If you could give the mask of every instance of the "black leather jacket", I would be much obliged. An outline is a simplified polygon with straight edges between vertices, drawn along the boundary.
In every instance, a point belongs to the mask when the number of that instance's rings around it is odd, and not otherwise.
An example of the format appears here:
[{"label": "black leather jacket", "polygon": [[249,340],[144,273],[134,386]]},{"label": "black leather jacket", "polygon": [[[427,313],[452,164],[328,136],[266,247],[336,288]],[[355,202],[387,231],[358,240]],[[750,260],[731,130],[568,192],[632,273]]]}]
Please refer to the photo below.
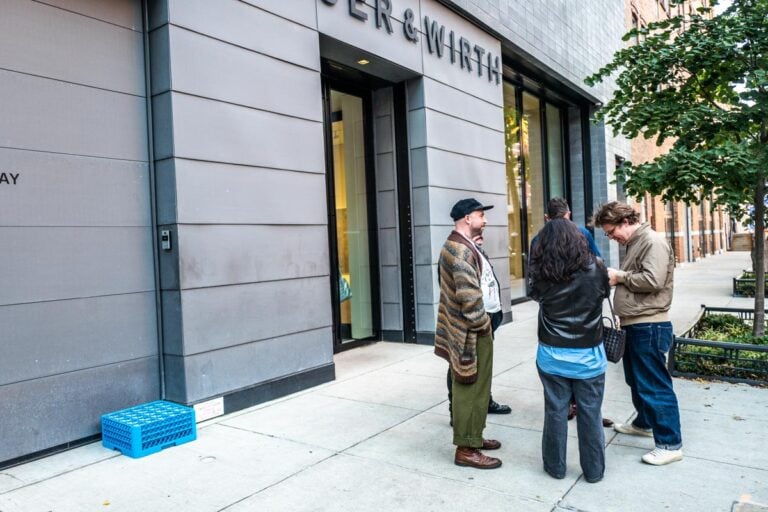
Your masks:
[{"label": "black leather jacket", "polygon": [[539,302],[538,333],[539,341],[545,344],[558,347],[579,348],[589,348],[599,344],[602,337],[602,302],[610,293],[607,271],[602,263],[592,263],[587,270],[576,273],[572,281],[563,283],[557,283],[541,280],[531,280],[529,296]]}]

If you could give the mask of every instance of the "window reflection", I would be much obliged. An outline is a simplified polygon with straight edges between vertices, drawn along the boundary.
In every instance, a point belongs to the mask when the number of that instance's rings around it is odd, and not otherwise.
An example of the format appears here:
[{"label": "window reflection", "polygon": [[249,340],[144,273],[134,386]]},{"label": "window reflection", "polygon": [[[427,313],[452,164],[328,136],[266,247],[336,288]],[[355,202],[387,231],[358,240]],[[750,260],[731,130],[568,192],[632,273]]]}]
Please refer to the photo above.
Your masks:
[{"label": "window reflection", "polygon": [[[515,86],[505,82],[503,87],[506,154],[507,199],[509,238],[509,260],[511,295],[512,301],[526,296],[525,278],[527,253],[531,240],[543,226],[547,199],[566,195],[563,120],[563,110],[549,103],[542,110],[542,101],[532,93],[524,92],[519,96]],[[542,118],[546,118],[546,131]],[[522,101],[519,109],[518,98]]]},{"label": "window reflection", "polygon": [[547,145],[547,156],[549,197],[565,197],[564,160],[564,149],[561,110],[547,102],[546,107]]},{"label": "window reflection", "polygon": [[525,189],[527,209],[527,227],[528,239],[525,246],[530,248],[530,241],[544,225],[545,204],[544,195],[541,112],[539,99],[526,92],[523,96],[523,113],[522,136],[523,160],[526,185]]},{"label": "window reflection", "polygon": [[331,90],[333,157],[335,217],[336,221],[337,254],[339,268],[340,330],[342,341],[368,338],[374,335],[371,293],[371,274],[369,250],[365,156],[362,98]]},{"label": "window reflection", "polygon": [[522,234],[522,189],[521,162],[520,158],[522,153],[520,121],[516,106],[514,87],[504,82],[504,110],[506,155],[507,197],[507,206],[509,237],[509,260],[511,295],[512,300],[525,296],[524,267],[524,248]]}]

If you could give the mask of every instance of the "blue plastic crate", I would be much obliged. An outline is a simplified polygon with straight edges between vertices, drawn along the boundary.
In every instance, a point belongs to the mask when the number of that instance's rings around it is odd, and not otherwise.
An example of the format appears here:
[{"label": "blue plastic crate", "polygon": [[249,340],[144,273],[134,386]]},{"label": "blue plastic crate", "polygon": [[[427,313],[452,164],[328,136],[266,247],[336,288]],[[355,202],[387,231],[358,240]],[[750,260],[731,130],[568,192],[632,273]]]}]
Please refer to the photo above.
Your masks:
[{"label": "blue plastic crate", "polygon": [[194,409],[167,401],[155,401],[103,415],[101,419],[103,447],[118,450],[125,455],[135,458],[142,457],[159,451],[165,448],[196,440],[196,426]]}]

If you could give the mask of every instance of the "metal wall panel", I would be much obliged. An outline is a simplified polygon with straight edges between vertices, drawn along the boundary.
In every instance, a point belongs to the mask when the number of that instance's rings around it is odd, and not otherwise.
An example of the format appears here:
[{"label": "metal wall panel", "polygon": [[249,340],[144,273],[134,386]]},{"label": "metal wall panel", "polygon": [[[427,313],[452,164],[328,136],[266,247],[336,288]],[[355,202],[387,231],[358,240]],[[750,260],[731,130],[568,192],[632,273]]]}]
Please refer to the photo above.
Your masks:
[{"label": "metal wall panel", "polygon": [[3,405],[3,413],[0,417],[0,437],[4,442],[0,443],[0,462],[98,434],[100,430],[100,416],[105,413],[156,399],[159,393],[157,374],[157,357],[152,357],[121,362],[114,364],[27,381],[0,387],[0,401]]},{"label": "metal wall panel", "polygon": [[0,386],[109,364],[114,362],[157,356],[155,292],[138,293],[5,306],[0,306],[0,323],[3,327],[2,339],[4,356],[0,360]]},{"label": "metal wall panel", "polygon": [[504,132],[475,124],[470,120],[461,119],[435,111],[427,109],[425,113],[426,132],[427,136],[426,145],[432,147],[503,164],[505,163]]},{"label": "metal wall panel", "polygon": [[396,185],[397,180],[393,92],[392,88],[383,88],[373,92],[374,138],[376,158],[375,162],[378,235],[381,310],[381,330],[386,331],[403,331],[403,298],[401,272],[401,254],[399,233],[400,216],[405,214],[399,208]]},{"label": "metal wall panel", "polygon": [[[494,80],[488,80],[488,60],[479,61],[473,49],[470,56],[472,71],[461,67],[459,59],[452,63],[447,47],[442,57],[429,52],[425,42],[422,46],[425,77],[409,82],[409,139],[411,160],[414,231],[414,257],[416,264],[417,330],[423,333],[434,332],[436,307],[439,296],[435,266],[441,247],[454,225],[448,214],[455,201],[473,196],[485,204],[493,204],[496,208],[488,212],[489,226],[506,227],[505,141],[503,128],[502,87]],[[477,44],[495,57],[501,55],[501,42],[433,0],[421,0],[421,13],[445,27],[445,41],[452,29],[456,38],[465,37],[473,47]],[[502,288],[508,287],[508,276],[497,272]]]},{"label": "metal wall panel", "polygon": [[149,185],[148,166],[146,162],[73,156],[34,151],[0,148],[0,161],[5,169],[9,169],[20,175],[18,179],[19,184],[13,187],[0,187],[0,226],[146,226],[150,224]]},{"label": "metal wall panel", "polygon": [[[470,95],[465,91],[449,84],[444,84],[426,76],[424,80],[424,91],[425,101],[429,109],[459,118],[464,119],[491,129],[504,132],[503,106],[484,100],[478,101],[478,97]],[[419,108],[426,105],[412,104],[411,109]]]},{"label": "metal wall panel", "polygon": [[[174,90],[208,98],[315,121],[322,122],[321,102],[317,99],[321,89],[320,76],[315,70],[306,68],[183,29],[171,26],[170,31],[170,41],[172,54],[171,69]],[[314,90],[316,94],[306,94]],[[286,102],[286,97],[294,99]]]},{"label": "metal wall panel", "polygon": [[[184,317],[182,328],[184,356],[232,346],[330,326],[331,319],[330,302],[330,288],[327,276],[196,289],[180,291]],[[289,351],[283,357],[291,358],[298,356]]]},{"label": "metal wall panel", "polygon": [[[201,0],[169,0],[167,8],[153,11],[152,55],[160,69],[152,84],[155,117],[160,222],[170,230],[176,244],[161,254],[165,347],[169,396],[188,403],[257,386],[265,379],[279,378],[312,367],[332,364],[332,350],[327,215],[319,47],[314,2],[290,3],[225,1],[214,3]],[[312,330],[313,353],[305,356],[306,341],[296,334]],[[242,358],[255,357],[268,374],[242,364]],[[281,346],[281,351],[264,348]]]},{"label": "metal wall panel", "polygon": [[0,257],[0,282],[4,283],[0,290],[0,305],[101,296],[128,293],[146,292],[154,289],[154,278],[151,229],[147,227],[0,227],[0,238],[3,242],[3,251]]},{"label": "metal wall panel", "polygon": [[380,262],[382,266],[399,266],[400,260],[398,232],[398,228],[384,228],[379,230],[379,234]]},{"label": "metal wall panel", "polygon": [[322,276],[327,276],[329,272],[328,236],[326,226],[225,225],[180,225],[178,229],[179,239],[183,241],[183,251],[180,258],[180,288],[185,289]]},{"label": "metal wall panel", "polygon": [[[140,2],[93,2],[88,6],[81,0],[77,2],[56,2],[66,9],[26,0],[3,0],[0,22],[0,68],[141,96],[144,92],[142,35],[140,22],[134,30],[114,26],[112,19],[125,23],[135,23],[137,5],[140,14]],[[75,9],[84,10],[88,7],[98,7],[98,11],[79,13]],[[93,19],[92,14],[110,21],[105,23]]]},{"label": "metal wall panel", "polygon": [[[487,193],[497,193],[506,189],[506,164],[475,158],[471,156],[431,147],[423,148],[424,163],[414,167],[414,187],[427,186],[450,188]],[[452,223],[447,211],[442,219],[446,225]]]},{"label": "metal wall panel", "polygon": [[5,0],[0,21],[0,170],[19,174],[17,185],[0,187],[0,321],[4,351],[0,364],[0,399],[5,411],[0,421],[0,462],[98,434],[100,414],[160,397],[150,197],[141,4],[138,0],[96,0],[48,1]]},{"label": "metal wall panel", "polygon": [[[310,172],[324,172],[324,157],[322,123],[290,117],[204,98],[193,97],[173,92],[174,156],[198,160],[240,164]],[[306,93],[317,97],[318,91],[313,88]]]},{"label": "metal wall panel", "polygon": [[5,147],[69,154],[140,161],[147,161],[146,108],[144,98],[4,70],[0,70],[0,110],[3,114],[0,118],[0,139]]},{"label": "metal wall panel", "polygon": [[[273,0],[243,0],[245,3],[260,7],[266,11],[269,11],[279,16],[293,21],[311,28],[316,28],[315,0],[291,0],[291,2],[277,2]],[[178,1],[186,1],[184,0],[175,0]]]},{"label": "metal wall panel", "polygon": [[209,351],[184,357],[169,355],[165,357],[169,368],[175,376],[186,376],[185,383],[174,383],[169,386],[168,393],[171,398],[182,398],[193,402],[253,386],[254,382],[263,382],[291,375],[327,364],[332,358],[332,345],[327,341],[331,337],[330,326],[317,329],[273,338],[256,342],[226,347],[220,350]]},{"label": "metal wall panel", "polygon": [[[325,196],[325,174],[276,170],[264,168],[175,159],[175,176],[178,199],[178,222],[187,223],[273,224],[278,225],[294,224],[317,225],[327,225],[327,208]],[[165,217],[164,222],[173,220]]]},{"label": "metal wall panel", "polygon": [[320,63],[314,11],[313,0],[293,0],[286,2],[271,0],[256,2],[242,2],[235,0],[221,0],[214,2],[207,0],[170,0],[170,23],[228,43],[310,69],[320,70]]},{"label": "metal wall panel", "polygon": [[142,30],[142,15],[141,2],[113,1],[104,2],[103,0],[35,0],[36,2],[58,7],[61,9],[106,22],[110,24],[141,32]]}]

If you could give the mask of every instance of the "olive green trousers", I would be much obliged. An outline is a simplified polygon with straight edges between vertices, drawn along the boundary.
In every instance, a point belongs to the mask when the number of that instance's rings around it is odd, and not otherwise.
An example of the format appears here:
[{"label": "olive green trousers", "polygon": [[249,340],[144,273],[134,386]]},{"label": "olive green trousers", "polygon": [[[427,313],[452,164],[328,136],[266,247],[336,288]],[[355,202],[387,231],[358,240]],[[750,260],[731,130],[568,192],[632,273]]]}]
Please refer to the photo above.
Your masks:
[{"label": "olive green trousers", "polygon": [[477,380],[471,384],[463,384],[454,379],[452,387],[453,444],[462,447],[482,448],[483,442],[483,431],[485,427],[492,380],[493,338],[491,334],[477,338],[477,361],[478,371]]}]

